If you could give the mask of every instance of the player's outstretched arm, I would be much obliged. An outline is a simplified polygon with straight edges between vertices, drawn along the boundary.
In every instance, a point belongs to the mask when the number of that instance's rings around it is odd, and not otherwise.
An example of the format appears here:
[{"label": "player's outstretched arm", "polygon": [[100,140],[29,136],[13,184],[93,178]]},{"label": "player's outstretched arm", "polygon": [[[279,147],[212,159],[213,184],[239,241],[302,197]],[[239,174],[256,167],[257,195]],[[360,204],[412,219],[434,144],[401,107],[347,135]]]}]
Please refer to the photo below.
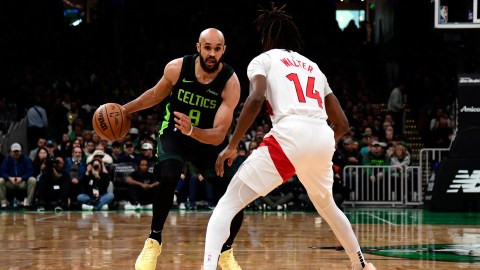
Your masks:
[{"label": "player's outstretched arm", "polygon": [[245,134],[251,126],[255,120],[257,116],[260,111],[265,100],[265,96],[267,85],[267,78],[263,75],[254,75],[250,80],[250,93],[245,102],[242,111],[241,111],[237,125],[230,142],[230,145],[236,147],[240,141],[243,134]]},{"label": "player's outstretched arm", "polygon": [[240,115],[234,132],[228,146],[219,154],[216,163],[216,174],[223,177],[224,169],[223,164],[226,159],[228,159],[228,164],[231,165],[235,154],[236,148],[240,141],[243,134],[245,134],[256,118],[261,109],[265,99],[266,85],[267,87],[266,77],[262,75],[255,75],[250,80],[250,93],[246,100]]}]

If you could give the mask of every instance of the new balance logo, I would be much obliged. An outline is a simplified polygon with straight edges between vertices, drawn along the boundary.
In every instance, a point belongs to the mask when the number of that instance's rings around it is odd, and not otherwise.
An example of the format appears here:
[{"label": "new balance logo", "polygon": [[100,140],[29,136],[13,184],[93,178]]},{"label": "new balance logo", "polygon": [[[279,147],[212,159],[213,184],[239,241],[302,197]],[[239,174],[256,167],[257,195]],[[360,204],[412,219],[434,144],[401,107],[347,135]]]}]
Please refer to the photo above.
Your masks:
[{"label": "new balance logo", "polygon": [[183,78],[182,82],[187,83],[192,83],[195,81],[191,80],[187,80],[186,78]]},{"label": "new balance logo", "polygon": [[458,193],[461,189],[463,193],[480,193],[480,170],[474,170],[470,175],[467,170],[458,170],[458,171],[455,177],[447,190],[447,193]]}]

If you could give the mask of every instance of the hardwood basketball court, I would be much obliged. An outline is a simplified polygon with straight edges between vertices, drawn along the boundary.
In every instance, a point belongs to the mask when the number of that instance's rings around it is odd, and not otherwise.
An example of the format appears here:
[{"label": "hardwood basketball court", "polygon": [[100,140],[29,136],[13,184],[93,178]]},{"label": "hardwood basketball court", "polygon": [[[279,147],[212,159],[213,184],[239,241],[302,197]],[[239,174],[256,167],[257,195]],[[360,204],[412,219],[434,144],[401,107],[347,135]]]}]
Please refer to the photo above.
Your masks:
[{"label": "hardwood basketball court", "polygon": [[[113,269],[117,270],[134,269],[134,263],[148,235],[152,212],[125,212],[121,211],[97,212],[53,212],[5,211],[0,213],[0,270],[51,269]],[[365,252],[367,260],[373,262],[378,270],[387,269],[429,270],[480,269],[480,213],[437,213],[416,209],[391,209],[347,208],[346,212]],[[327,223],[321,221],[316,213],[312,212],[246,212],[244,223],[234,246],[235,257],[244,270],[255,269],[313,269],[350,269],[347,256],[341,249]],[[157,269],[199,269],[202,261],[205,231],[210,212],[173,210],[168,218],[165,226],[163,251],[159,258]]]}]

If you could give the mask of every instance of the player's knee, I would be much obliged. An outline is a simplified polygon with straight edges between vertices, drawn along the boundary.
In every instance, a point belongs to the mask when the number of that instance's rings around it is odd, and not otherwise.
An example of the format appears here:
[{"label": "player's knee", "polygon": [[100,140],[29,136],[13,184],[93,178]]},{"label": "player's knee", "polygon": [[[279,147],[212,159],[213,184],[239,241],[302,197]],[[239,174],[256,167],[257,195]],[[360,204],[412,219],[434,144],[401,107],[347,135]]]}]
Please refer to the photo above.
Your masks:
[{"label": "player's knee", "polygon": [[333,202],[334,204],[333,198],[331,193],[323,194],[322,193],[312,194],[309,193],[308,196],[310,197],[311,201],[315,203],[320,209],[327,209]]}]

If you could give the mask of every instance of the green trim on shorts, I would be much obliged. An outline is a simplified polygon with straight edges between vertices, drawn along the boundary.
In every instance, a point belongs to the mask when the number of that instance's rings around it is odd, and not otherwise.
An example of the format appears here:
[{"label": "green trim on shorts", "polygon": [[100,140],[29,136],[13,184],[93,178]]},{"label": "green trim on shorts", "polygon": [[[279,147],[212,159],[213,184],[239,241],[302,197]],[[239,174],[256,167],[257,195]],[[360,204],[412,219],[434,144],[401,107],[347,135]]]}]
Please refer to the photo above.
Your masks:
[{"label": "green trim on shorts", "polygon": [[183,163],[184,161],[183,157],[179,154],[175,153],[160,153],[159,152],[158,157],[159,162],[161,162],[170,159],[175,159]]},{"label": "green trim on shorts", "polygon": [[175,159],[183,163],[185,162],[183,158],[180,154],[174,153],[165,153],[163,150],[161,140],[159,135],[156,139],[157,143],[157,151],[156,156],[159,162],[166,161],[164,160],[171,159]]}]

